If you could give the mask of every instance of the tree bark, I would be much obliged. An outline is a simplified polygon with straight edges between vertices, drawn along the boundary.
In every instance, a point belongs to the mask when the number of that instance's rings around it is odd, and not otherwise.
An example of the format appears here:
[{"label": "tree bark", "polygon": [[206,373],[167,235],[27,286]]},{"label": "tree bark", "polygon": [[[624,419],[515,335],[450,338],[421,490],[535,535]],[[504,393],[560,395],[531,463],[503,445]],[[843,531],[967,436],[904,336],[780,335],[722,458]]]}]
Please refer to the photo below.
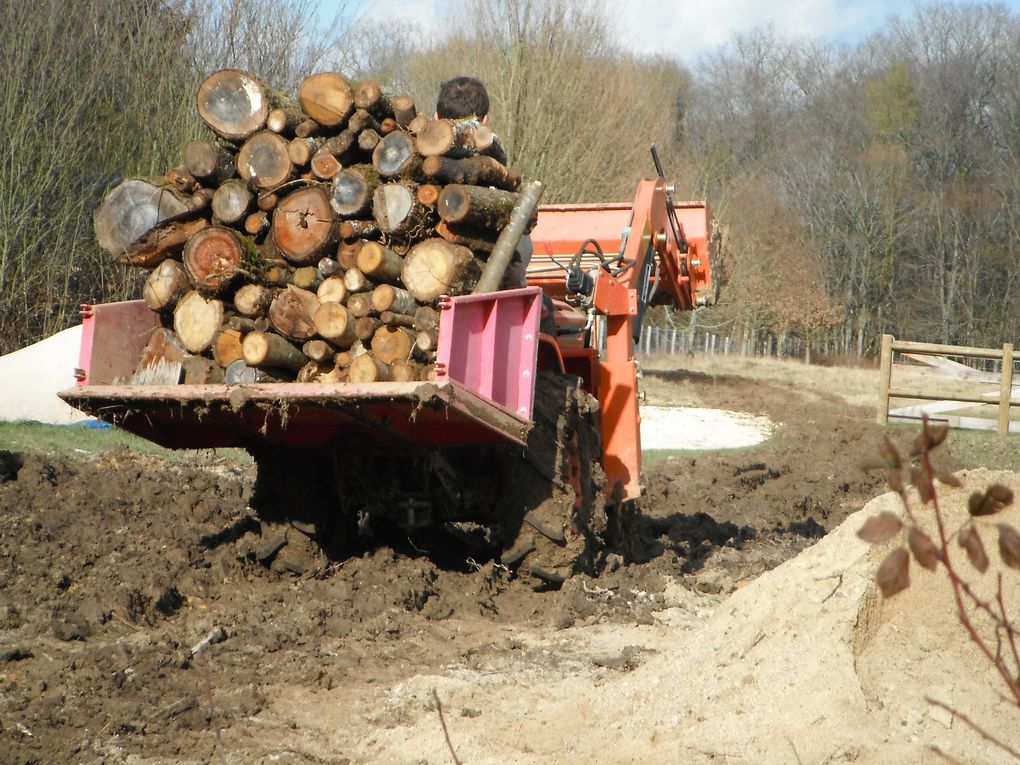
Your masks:
[{"label": "tree bark", "polygon": [[295,166],[303,167],[308,166],[314,155],[319,151],[323,143],[322,139],[313,137],[295,138],[291,139],[288,145],[288,156],[290,160]]},{"label": "tree bark", "polygon": [[347,299],[346,306],[356,318],[366,317],[372,314],[374,309],[372,305],[371,292],[361,292],[359,293],[349,294]]},{"label": "tree bark", "polygon": [[521,175],[517,172],[509,169],[490,156],[478,156],[456,159],[438,156],[430,156],[423,161],[422,171],[425,176],[441,184],[464,184],[480,186],[492,186],[504,190],[515,191],[521,183]]},{"label": "tree bark", "polygon": [[435,329],[439,328],[439,312],[429,306],[419,306],[414,315],[414,328],[420,331]]},{"label": "tree bark", "polygon": [[463,246],[452,244],[440,238],[426,240],[414,246],[403,260],[402,277],[406,289],[421,303],[432,303],[441,295],[458,295],[470,292],[481,273],[481,268],[470,250]]},{"label": "tree bark", "polygon": [[236,160],[234,154],[216,143],[204,141],[190,141],[185,146],[183,153],[184,165],[194,177],[211,186],[216,186],[233,177],[236,173]]},{"label": "tree bark", "polygon": [[337,303],[324,303],[319,306],[314,316],[315,329],[319,335],[334,345],[343,348],[349,347],[357,338],[355,331],[355,318],[345,305]]},{"label": "tree bark", "polygon": [[142,291],[143,299],[148,307],[153,311],[159,312],[173,308],[177,303],[191,288],[187,274],[182,264],[176,260],[166,259],[161,262],[148,276]]},{"label": "tree bark", "polygon": [[348,82],[339,74],[332,72],[324,72],[311,75],[300,84],[298,93],[301,107],[308,116],[325,127],[337,128],[349,117],[354,107],[352,90]]},{"label": "tree bark", "polygon": [[427,122],[417,133],[416,140],[419,153],[426,157],[437,156],[452,156],[459,157],[470,156],[476,153],[473,146],[473,136],[475,128],[480,124],[475,120],[460,120],[434,119]]},{"label": "tree bark", "polygon": [[370,340],[382,323],[378,318],[367,316],[362,316],[355,319],[354,329],[357,339],[364,341]]},{"label": "tree bark", "polygon": [[336,259],[329,257],[322,257],[316,266],[321,276],[325,279],[335,275],[341,272],[341,268],[339,263]]},{"label": "tree bark", "polygon": [[269,319],[274,329],[286,338],[302,342],[312,338],[316,333],[314,317],[320,305],[315,293],[289,285],[272,300],[269,311]]},{"label": "tree bark", "polygon": [[99,246],[117,258],[125,256],[131,246],[139,241],[159,224],[191,217],[194,212],[190,194],[183,194],[164,178],[150,179],[135,178],[124,181],[107,194],[93,215],[94,229]]},{"label": "tree bark", "polygon": [[224,317],[224,306],[221,300],[207,299],[198,292],[193,290],[184,295],[178,302],[174,310],[173,324],[175,333],[183,346],[190,353],[199,354],[208,348],[222,325]]},{"label": "tree bark", "polygon": [[301,350],[308,358],[317,363],[334,362],[336,353],[336,349],[324,340],[320,339],[315,339],[305,342]]},{"label": "tree bark", "polygon": [[395,120],[400,127],[406,129],[417,114],[416,108],[412,97],[405,95],[394,97],[391,104]]},{"label": "tree bark", "polygon": [[256,249],[251,241],[231,229],[220,226],[209,226],[196,233],[188,240],[183,252],[183,263],[188,276],[195,288],[206,293],[217,294],[221,292],[238,277],[246,260],[250,261],[255,257]]},{"label": "tree bark", "polygon": [[387,364],[399,359],[402,360],[410,358],[415,342],[415,335],[405,328],[396,326],[382,325],[376,331],[371,340],[372,353],[378,359]]},{"label": "tree bark", "polygon": [[331,302],[340,303],[344,303],[348,295],[348,291],[344,283],[342,276],[332,276],[323,280],[317,289],[317,297],[321,303]]},{"label": "tree bark", "polygon": [[438,333],[435,329],[434,330],[420,331],[415,335],[414,346],[415,352],[422,358],[433,360],[435,358],[435,354],[438,348]]},{"label": "tree bark", "polygon": [[352,360],[348,373],[348,382],[355,383],[387,382],[390,378],[388,366],[369,352]]},{"label": "tree bark", "polygon": [[336,217],[325,191],[318,187],[306,187],[291,193],[280,202],[273,213],[272,238],[275,245],[288,261],[300,265],[312,263],[335,247],[338,240]]},{"label": "tree bark", "polygon": [[180,252],[191,237],[209,225],[203,217],[192,220],[178,220],[164,222],[151,229],[138,240],[129,246],[127,250],[117,261],[124,265],[150,267]]},{"label": "tree bark", "polygon": [[363,109],[379,117],[383,117],[393,114],[392,97],[382,89],[381,85],[375,80],[368,79],[360,82],[354,90],[354,102],[356,107]]},{"label": "tree bark", "polygon": [[381,323],[393,326],[399,326],[409,328],[414,328],[414,316],[389,311],[382,311],[379,315],[379,319]]},{"label": "tree bark", "polygon": [[370,213],[373,193],[379,184],[379,172],[371,165],[363,164],[344,168],[334,175],[330,203],[338,215],[345,217],[351,217]]},{"label": "tree bark", "polygon": [[423,114],[418,114],[409,120],[407,127],[408,132],[415,135],[420,132],[428,123],[430,121],[428,117]]},{"label": "tree bark", "polygon": [[422,156],[415,150],[414,140],[405,132],[392,132],[384,137],[375,148],[372,155],[372,162],[379,174],[385,177],[396,177],[415,178],[421,175]]},{"label": "tree bark", "polygon": [[189,172],[185,166],[169,169],[165,175],[168,182],[184,194],[191,195],[198,189],[200,185],[197,179]]},{"label": "tree bark", "polygon": [[253,206],[254,198],[247,184],[239,179],[230,179],[221,184],[214,192],[211,204],[213,215],[225,224],[234,225],[242,221]]},{"label": "tree bark", "polygon": [[388,312],[413,316],[419,306],[412,295],[406,290],[385,283],[375,288],[372,293],[372,307],[377,313]]},{"label": "tree bark", "polygon": [[346,220],[340,222],[339,232],[341,237],[346,240],[359,239],[375,239],[379,238],[381,231],[378,223],[374,220]]},{"label": "tree bark", "polygon": [[357,268],[357,255],[362,247],[366,242],[361,239],[356,239],[349,241],[343,241],[339,246],[337,252],[337,258],[341,266],[344,271]]},{"label": "tree bark", "polygon": [[389,284],[400,284],[402,258],[391,250],[376,242],[366,242],[357,253],[356,266],[365,276],[376,282],[385,282]]},{"label": "tree bark", "polygon": [[237,166],[239,175],[255,189],[274,189],[294,177],[295,170],[289,156],[289,142],[278,134],[268,131],[261,131],[250,137],[241,147],[237,156]]},{"label": "tree bark", "polygon": [[238,313],[246,317],[262,316],[266,313],[271,303],[273,296],[272,290],[265,286],[256,284],[248,284],[241,287],[234,293],[234,306]]},{"label": "tree bark", "polygon": [[424,230],[428,215],[428,209],[420,204],[416,197],[416,186],[407,182],[382,184],[373,193],[373,215],[382,232],[392,237],[409,238]]},{"label": "tree bark", "polygon": [[488,156],[494,159],[499,163],[505,166],[508,162],[507,157],[496,136],[488,125],[481,125],[475,129],[472,138],[472,143],[473,147],[479,154]]},{"label": "tree bark", "polygon": [[443,239],[452,243],[465,246],[476,252],[490,253],[494,247],[498,237],[498,232],[480,230],[455,224],[449,224],[444,221],[440,221],[435,228],[436,233]]},{"label": "tree bark", "polygon": [[517,193],[495,189],[457,184],[445,186],[439,197],[437,204],[437,210],[442,220],[448,223],[498,231],[506,226],[518,197]]},{"label": "tree bark", "polygon": [[355,133],[360,133],[369,129],[378,131],[379,123],[374,116],[364,109],[359,108],[349,117],[347,128]]},{"label": "tree bark", "polygon": [[297,348],[285,338],[270,332],[253,332],[246,335],[242,342],[242,352],[245,363],[249,366],[254,368],[285,369],[296,372],[308,363],[308,358]]},{"label": "tree bark", "polygon": [[303,122],[309,119],[307,115],[295,106],[271,109],[267,116],[266,127],[273,132],[286,136],[290,136],[294,134],[295,129]]},{"label": "tree bark", "polygon": [[266,122],[271,106],[267,91],[263,85],[249,73],[235,69],[223,69],[209,75],[200,85],[197,96],[197,108],[199,115],[214,132],[230,141],[240,142],[262,129]]},{"label": "tree bark", "polygon": [[356,293],[369,292],[376,286],[359,268],[355,267],[347,270],[344,275],[344,283],[349,293]]}]

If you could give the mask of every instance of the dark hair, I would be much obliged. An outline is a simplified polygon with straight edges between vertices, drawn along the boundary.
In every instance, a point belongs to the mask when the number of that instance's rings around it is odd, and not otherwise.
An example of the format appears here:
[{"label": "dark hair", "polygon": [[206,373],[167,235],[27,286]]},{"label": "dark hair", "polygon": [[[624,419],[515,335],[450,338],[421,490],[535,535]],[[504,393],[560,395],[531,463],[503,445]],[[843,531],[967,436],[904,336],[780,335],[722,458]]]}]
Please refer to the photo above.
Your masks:
[{"label": "dark hair", "polygon": [[481,81],[473,77],[459,76],[445,82],[441,85],[436,107],[436,113],[440,118],[449,119],[461,119],[471,117],[481,118],[487,115],[489,108],[489,100],[486,89]]}]

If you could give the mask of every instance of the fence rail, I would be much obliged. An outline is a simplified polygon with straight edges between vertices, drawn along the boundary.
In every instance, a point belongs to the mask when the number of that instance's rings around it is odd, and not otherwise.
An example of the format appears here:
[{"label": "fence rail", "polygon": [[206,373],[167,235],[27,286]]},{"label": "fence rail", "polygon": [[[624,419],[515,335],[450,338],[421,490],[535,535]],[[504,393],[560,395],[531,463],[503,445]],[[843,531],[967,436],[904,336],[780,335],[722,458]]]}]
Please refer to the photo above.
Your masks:
[{"label": "fence rail", "polygon": [[[927,401],[943,401],[951,404],[958,403],[997,404],[999,410],[995,428],[1001,433],[1009,432],[1011,406],[1018,405],[1012,402],[1012,393],[1014,370],[1014,349],[1012,343],[1005,343],[1001,349],[932,344],[896,340],[893,335],[882,335],[882,343],[880,355],[880,384],[877,423],[885,425],[891,417],[917,418],[915,413],[890,412],[889,401],[894,398]],[[955,393],[940,393],[929,386],[924,391],[892,387],[893,357],[896,352],[916,357],[937,356],[953,356],[965,358],[999,361],[999,393],[997,402],[987,396],[974,396]]]}]

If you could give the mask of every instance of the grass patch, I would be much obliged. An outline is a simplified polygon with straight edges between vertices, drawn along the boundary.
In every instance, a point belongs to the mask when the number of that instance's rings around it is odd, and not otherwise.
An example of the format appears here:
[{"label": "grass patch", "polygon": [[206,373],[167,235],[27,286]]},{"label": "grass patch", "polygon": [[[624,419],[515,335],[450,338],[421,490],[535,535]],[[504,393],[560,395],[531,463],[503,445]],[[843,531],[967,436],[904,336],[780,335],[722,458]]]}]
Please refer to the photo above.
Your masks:
[{"label": "grass patch", "polygon": [[177,461],[193,460],[196,455],[213,453],[240,462],[250,461],[250,457],[241,449],[177,450],[167,449],[118,428],[97,428],[84,425],[52,425],[33,422],[0,422],[0,449],[11,451],[63,456],[97,455],[114,447],[125,447],[140,453],[153,454]]}]

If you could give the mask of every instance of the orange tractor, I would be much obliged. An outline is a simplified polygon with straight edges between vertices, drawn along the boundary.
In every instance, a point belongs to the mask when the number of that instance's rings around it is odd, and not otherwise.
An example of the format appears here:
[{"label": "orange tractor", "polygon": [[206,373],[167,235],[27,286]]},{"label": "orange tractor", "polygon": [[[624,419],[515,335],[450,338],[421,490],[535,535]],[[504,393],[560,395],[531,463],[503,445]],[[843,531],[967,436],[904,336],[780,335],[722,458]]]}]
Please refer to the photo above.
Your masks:
[{"label": "orange tractor", "polygon": [[[132,369],[159,320],[140,300],[83,307],[83,334],[77,386],[59,395],[72,406],[170,448],[243,447],[253,455],[258,470],[251,500],[265,527],[286,529],[286,538],[311,543],[332,558],[348,555],[372,535],[387,533],[433,551],[461,549],[462,556],[494,560],[543,586],[557,587],[569,574],[591,568],[613,529],[614,511],[642,493],[638,371],[634,350],[646,307],[657,303],[688,309],[714,302],[712,219],[704,203],[674,203],[662,174],[639,183],[633,204],[559,205],[539,207],[526,288],[442,298],[435,381],[358,384],[291,383],[130,385]],[[265,557],[278,556],[286,568],[287,550],[272,549]]]}]

